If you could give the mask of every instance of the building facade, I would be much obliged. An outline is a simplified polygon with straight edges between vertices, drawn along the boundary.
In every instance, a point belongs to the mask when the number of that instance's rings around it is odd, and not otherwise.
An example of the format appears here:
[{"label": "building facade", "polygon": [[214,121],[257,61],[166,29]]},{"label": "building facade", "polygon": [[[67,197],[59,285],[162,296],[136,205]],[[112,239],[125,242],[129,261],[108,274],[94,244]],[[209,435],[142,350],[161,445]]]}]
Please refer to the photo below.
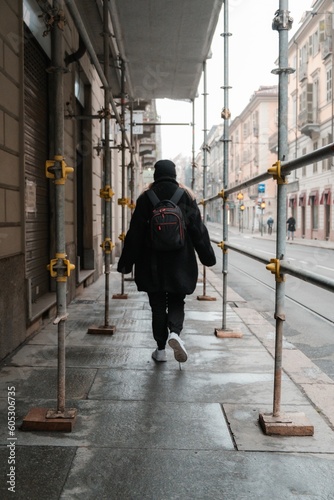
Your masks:
[{"label": "building facade", "polygon": [[[112,200],[111,239],[116,246],[111,259],[119,254],[121,247],[120,235],[130,219],[133,203],[146,181],[146,172],[154,165],[160,146],[160,140],[154,124],[157,120],[155,101],[139,100],[131,103],[125,95],[115,95],[115,102],[124,115],[124,123],[130,122],[131,112],[138,113],[138,128],[127,132],[132,135],[133,155],[122,143],[122,133],[114,118],[100,114],[104,107],[104,93],[99,76],[87,52],[81,50],[81,39],[71,16],[66,9],[63,30],[65,53],[63,76],[63,104],[61,110],[54,110],[53,104],[56,91],[53,74],[50,34],[37,2],[33,0],[1,1],[0,10],[0,257],[0,360],[10,353],[43,324],[55,316],[56,306],[55,281],[46,268],[55,253],[55,228],[56,224],[54,183],[47,174],[46,163],[55,156],[53,115],[57,112],[64,115],[64,154],[66,165],[75,169],[67,175],[65,186],[65,242],[67,259],[76,267],[67,280],[67,302],[71,301],[80,292],[80,288],[91,283],[103,273],[103,252],[101,246],[105,221],[103,207],[105,202],[100,192],[104,185],[104,148],[105,144],[104,119],[110,119],[110,134],[112,174],[111,185],[116,194]],[[125,209],[117,201],[121,199],[128,200]]]},{"label": "building facade", "polygon": [[[315,0],[311,6],[311,10],[305,12],[301,25],[289,43],[289,66],[296,71],[289,76],[289,108],[288,123],[289,159],[295,158],[318,149],[333,142],[334,115],[333,76],[333,41],[334,37],[333,24],[333,0]],[[334,165],[333,157],[316,162],[298,170],[289,175],[288,196],[288,213],[296,219],[296,237],[334,241],[333,200]]]}]

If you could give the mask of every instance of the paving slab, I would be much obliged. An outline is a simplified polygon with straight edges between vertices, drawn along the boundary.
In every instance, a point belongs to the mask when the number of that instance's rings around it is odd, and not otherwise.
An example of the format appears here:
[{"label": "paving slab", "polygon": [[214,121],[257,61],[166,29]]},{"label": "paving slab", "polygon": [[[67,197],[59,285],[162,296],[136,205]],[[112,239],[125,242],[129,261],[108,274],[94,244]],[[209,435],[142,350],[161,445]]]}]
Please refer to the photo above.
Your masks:
[{"label": "paving slab", "polygon": [[0,470],[1,474],[0,489],[0,499],[5,500],[13,498],[23,500],[35,500],[39,499],[58,500],[60,497],[76,452],[76,448],[55,446],[56,447],[47,446],[16,446],[15,453],[15,493],[8,490],[7,480],[4,480],[9,471],[8,456],[8,448],[5,446],[0,446]]},{"label": "paving slab", "polygon": [[[57,369],[49,367],[31,367],[27,366],[17,367],[10,366],[4,368],[1,372],[1,377],[2,383],[0,387],[0,398],[7,398],[7,386],[14,386],[16,389],[15,394],[16,398],[23,399],[44,399],[57,398]],[[66,397],[72,399],[86,399],[96,376],[97,369],[77,368],[68,367],[66,371],[66,380],[65,389]]]},{"label": "paving slab", "polygon": [[278,436],[270,436],[263,434],[259,424],[258,419],[260,413],[272,413],[273,406],[258,405],[224,404],[224,412],[231,428],[236,445],[238,450],[247,451],[276,451],[293,452],[316,453],[334,453],[334,433],[329,430],[328,426],[318,412],[305,401],[305,403],[297,406],[287,405],[281,407],[282,412],[286,414],[290,414],[302,412],[314,427],[315,431],[313,436]]},{"label": "paving slab", "polygon": [[[253,404],[260,403],[266,405],[272,403],[273,381],[273,375],[269,373],[219,373],[169,369],[167,364],[158,365],[154,371],[103,369],[98,370],[89,392],[88,398],[95,400],[134,400],[188,402],[212,402],[223,403],[237,401],[247,404]],[[283,379],[283,395],[282,400],[284,404],[305,404],[305,398],[286,375]]]},{"label": "paving slab", "polygon": [[[73,446],[127,448],[141,448],[185,449],[189,450],[196,449],[234,449],[228,426],[220,404],[163,402],[133,401],[81,401],[70,401],[68,407],[77,408],[78,412],[74,433],[31,432],[17,431],[17,440],[20,445],[40,446],[47,444],[54,446]],[[32,406],[30,401],[20,400],[17,409],[17,424],[19,428],[23,418]],[[4,411],[1,417],[0,444],[5,444],[7,440],[7,432]],[[53,408],[55,401],[37,400],[33,407]],[[4,406],[4,402],[0,399],[0,408]]]},{"label": "paving slab", "polygon": [[215,499],[232,500],[257,500],[261,499],[284,500],[333,500],[334,479],[332,472],[334,463],[332,459],[322,456],[311,456],[277,453],[249,453],[229,451],[212,451],[194,450],[190,452],[182,450],[115,450],[105,449],[78,450],[61,496],[61,500],[78,499],[93,499],[118,500],[122,499],[141,500],[211,500]]}]

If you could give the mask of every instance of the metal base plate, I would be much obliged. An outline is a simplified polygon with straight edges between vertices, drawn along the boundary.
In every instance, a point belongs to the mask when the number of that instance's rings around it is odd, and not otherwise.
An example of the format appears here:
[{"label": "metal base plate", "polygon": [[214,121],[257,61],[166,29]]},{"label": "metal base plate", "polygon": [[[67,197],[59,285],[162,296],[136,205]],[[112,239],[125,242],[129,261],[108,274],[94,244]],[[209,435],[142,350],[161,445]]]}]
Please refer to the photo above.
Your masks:
[{"label": "metal base plate", "polygon": [[264,433],[268,435],[295,436],[313,436],[314,432],[314,426],[309,422],[304,413],[293,413],[289,414],[281,414],[278,416],[273,416],[273,414],[259,414],[259,422]]},{"label": "metal base plate", "polygon": [[111,335],[115,333],[116,329],[117,328],[113,325],[114,326],[106,326],[100,325],[102,326],[98,326],[92,325],[94,326],[89,327],[87,333],[90,334],[100,334]]},{"label": "metal base plate", "polygon": [[[28,431],[46,431],[67,432],[71,432],[75,424],[77,413],[77,409],[71,409],[67,410],[62,414],[57,413],[56,410],[52,410],[44,408],[32,408],[24,418],[21,426],[21,430]],[[51,418],[47,416],[52,414],[57,415],[56,418]]]},{"label": "metal base plate", "polygon": [[128,294],[115,294],[111,297],[114,299],[126,299],[128,298]]},{"label": "metal base plate", "polygon": [[228,330],[219,329],[215,329],[214,334],[219,338],[241,338],[243,337],[243,333],[238,331]]},{"label": "metal base plate", "polygon": [[214,297],[209,296],[205,295],[201,295],[203,296],[197,296],[197,300],[202,301],[216,301],[216,298]]}]

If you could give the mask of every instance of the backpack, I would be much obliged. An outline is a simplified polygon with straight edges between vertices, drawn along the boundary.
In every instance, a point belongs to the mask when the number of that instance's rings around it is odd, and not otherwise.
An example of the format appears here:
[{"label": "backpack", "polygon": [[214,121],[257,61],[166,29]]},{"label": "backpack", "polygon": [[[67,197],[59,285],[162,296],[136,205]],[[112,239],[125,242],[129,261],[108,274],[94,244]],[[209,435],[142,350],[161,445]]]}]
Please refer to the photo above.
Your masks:
[{"label": "backpack", "polygon": [[178,187],[170,200],[164,200],[160,201],[154,191],[150,189],[146,192],[153,206],[153,209],[151,218],[149,222],[149,235],[150,245],[154,250],[166,252],[182,249],[185,242],[185,221],[182,211],[178,205],[177,205],[184,192],[183,188]]}]

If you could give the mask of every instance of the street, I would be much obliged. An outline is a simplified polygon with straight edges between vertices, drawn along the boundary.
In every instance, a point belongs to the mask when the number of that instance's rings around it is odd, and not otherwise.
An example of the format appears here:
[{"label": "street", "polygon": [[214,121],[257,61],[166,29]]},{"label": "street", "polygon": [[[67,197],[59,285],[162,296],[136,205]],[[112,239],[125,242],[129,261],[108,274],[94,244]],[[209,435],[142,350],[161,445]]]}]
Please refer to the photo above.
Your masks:
[{"label": "street", "polygon": [[[284,336],[314,362],[323,371],[334,380],[334,320],[333,293],[288,275],[286,275],[285,295],[286,294],[285,304],[286,320],[284,324]],[[274,332],[275,324],[274,314],[275,308],[275,283],[274,276],[266,269],[264,264],[232,250],[228,251],[228,269],[227,284],[248,302],[248,306],[261,313],[273,326]],[[334,279],[333,249],[305,246],[287,242],[286,249],[286,261],[296,266]],[[239,245],[248,250],[269,260],[275,256],[275,239],[262,238],[257,235],[239,233],[233,228],[229,233],[228,243]],[[215,239],[221,238],[221,231],[218,225],[209,224],[210,236]],[[222,257],[221,250],[217,247],[216,253],[217,257],[216,273],[222,277]]]}]

